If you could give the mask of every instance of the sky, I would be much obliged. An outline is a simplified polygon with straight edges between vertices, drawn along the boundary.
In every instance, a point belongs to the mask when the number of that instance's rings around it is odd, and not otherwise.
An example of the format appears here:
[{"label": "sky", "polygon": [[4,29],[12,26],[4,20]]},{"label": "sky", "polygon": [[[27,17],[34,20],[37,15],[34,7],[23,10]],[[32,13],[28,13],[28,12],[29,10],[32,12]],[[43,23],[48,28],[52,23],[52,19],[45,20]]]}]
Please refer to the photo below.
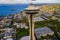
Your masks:
[{"label": "sky", "polygon": [[36,4],[39,3],[60,3],[60,0],[37,0],[33,1],[29,0],[0,0],[0,4],[15,4],[19,3],[23,4],[27,3],[25,4],[32,3]]}]

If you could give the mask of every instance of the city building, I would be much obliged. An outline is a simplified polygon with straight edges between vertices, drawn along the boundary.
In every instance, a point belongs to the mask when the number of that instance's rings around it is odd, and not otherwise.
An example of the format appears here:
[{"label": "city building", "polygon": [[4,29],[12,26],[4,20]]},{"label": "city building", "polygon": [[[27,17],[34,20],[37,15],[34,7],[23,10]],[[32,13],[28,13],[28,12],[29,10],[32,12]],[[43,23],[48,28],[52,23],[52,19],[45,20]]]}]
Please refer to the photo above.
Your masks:
[{"label": "city building", "polygon": [[54,33],[51,29],[47,27],[42,27],[44,28],[37,28],[35,29],[35,33],[37,37],[38,38],[42,36],[44,37],[48,35],[53,35]]},{"label": "city building", "polygon": [[39,21],[44,21],[44,19],[38,16],[39,17],[36,17],[34,18],[34,22]]},{"label": "city building", "polygon": [[26,28],[27,30],[28,26],[27,26],[25,21],[21,21],[20,24],[20,28]]}]

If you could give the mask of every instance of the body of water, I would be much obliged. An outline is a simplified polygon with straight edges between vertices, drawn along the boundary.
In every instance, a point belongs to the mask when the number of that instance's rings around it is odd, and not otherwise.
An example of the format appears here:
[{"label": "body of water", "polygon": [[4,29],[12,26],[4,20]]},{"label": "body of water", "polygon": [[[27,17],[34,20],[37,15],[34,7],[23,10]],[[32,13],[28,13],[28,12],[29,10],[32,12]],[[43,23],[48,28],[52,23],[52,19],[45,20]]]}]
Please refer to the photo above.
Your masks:
[{"label": "body of water", "polygon": [[3,15],[5,16],[10,14],[14,14],[22,11],[29,6],[26,4],[0,4],[0,16]]}]

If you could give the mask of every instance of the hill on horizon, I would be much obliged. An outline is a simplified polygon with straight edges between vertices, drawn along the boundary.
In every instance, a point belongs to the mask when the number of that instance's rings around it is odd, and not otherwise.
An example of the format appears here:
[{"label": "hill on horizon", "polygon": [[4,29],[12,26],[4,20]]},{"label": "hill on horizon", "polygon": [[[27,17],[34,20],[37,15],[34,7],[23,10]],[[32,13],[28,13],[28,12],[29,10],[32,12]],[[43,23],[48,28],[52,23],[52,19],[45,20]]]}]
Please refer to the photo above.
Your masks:
[{"label": "hill on horizon", "polygon": [[44,5],[40,6],[40,11],[46,12],[49,13],[53,13],[55,11],[60,10],[60,4],[52,4],[48,5]]}]

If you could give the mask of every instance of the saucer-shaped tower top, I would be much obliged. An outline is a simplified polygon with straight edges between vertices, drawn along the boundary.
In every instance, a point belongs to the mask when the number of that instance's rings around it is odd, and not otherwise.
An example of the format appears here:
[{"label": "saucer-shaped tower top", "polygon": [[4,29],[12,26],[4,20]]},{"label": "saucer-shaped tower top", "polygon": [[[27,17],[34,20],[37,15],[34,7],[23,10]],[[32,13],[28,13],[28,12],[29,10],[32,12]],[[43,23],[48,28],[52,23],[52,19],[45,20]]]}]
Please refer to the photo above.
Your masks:
[{"label": "saucer-shaped tower top", "polygon": [[36,14],[40,11],[39,8],[40,7],[36,7],[33,5],[29,5],[29,7],[24,10],[26,14]]}]

